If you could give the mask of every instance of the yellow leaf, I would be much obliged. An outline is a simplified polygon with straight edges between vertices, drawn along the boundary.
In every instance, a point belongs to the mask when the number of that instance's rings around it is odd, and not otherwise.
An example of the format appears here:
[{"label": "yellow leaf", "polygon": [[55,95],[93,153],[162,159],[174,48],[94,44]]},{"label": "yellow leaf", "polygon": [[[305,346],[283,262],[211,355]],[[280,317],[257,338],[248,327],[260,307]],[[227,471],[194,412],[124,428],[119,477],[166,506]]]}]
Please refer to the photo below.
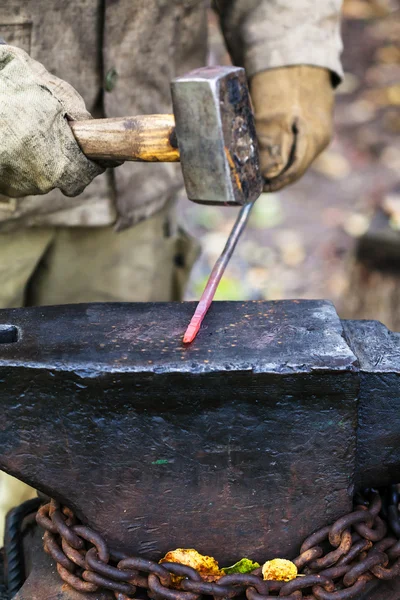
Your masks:
[{"label": "yellow leaf", "polygon": [[285,559],[276,559],[265,562],[262,568],[262,572],[264,580],[286,581],[290,581],[296,578],[298,573],[296,565],[290,561]]},{"label": "yellow leaf", "polygon": [[[198,572],[199,572],[205,581],[214,581],[225,574],[219,567],[218,562],[212,557],[202,555],[194,549],[185,549],[179,548],[173,551],[169,551],[161,561],[160,559],[160,563],[167,562],[172,562],[182,564],[193,568]],[[172,576],[173,583],[176,583],[182,579],[181,577]]]}]

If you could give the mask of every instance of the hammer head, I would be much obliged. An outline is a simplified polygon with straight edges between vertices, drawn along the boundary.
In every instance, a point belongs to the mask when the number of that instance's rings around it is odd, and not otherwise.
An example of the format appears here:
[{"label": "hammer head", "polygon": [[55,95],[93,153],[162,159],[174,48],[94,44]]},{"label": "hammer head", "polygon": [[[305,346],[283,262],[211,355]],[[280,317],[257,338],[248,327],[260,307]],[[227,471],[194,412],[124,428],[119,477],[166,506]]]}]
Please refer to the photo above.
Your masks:
[{"label": "hammer head", "polygon": [[171,85],[177,137],[184,180],[188,198],[196,202],[211,204],[242,205],[257,199],[263,189],[263,181],[261,176],[255,126],[245,72],[242,68],[217,66],[200,68],[174,80]]}]

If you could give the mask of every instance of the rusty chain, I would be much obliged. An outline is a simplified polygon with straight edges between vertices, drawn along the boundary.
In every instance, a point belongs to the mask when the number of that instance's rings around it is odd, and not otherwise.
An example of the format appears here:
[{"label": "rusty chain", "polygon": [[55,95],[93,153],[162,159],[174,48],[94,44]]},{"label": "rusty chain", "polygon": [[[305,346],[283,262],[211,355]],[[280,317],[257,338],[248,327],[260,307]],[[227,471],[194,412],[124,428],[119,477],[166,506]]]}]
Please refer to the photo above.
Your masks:
[{"label": "rusty chain", "polygon": [[[361,499],[353,512],[340,518],[331,526],[327,526],[308,537],[301,547],[299,556],[293,561],[301,575],[289,582],[263,581],[261,568],[247,574],[231,574],[205,581],[195,569],[181,564],[171,562],[157,563],[151,560],[112,552],[99,534],[78,522],[71,510],[54,500],[39,509],[36,520],[45,530],[44,539],[45,550],[56,561],[58,572],[62,580],[80,592],[95,592],[99,590],[112,590],[117,600],[132,600],[137,588],[145,588],[149,597],[156,600],[198,600],[204,595],[213,596],[215,600],[234,597],[245,594],[247,600],[264,600],[275,598],[282,600],[350,600],[358,597],[370,581],[395,579],[400,576],[400,521],[399,505],[400,495],[398,486],[391,486],[388,505],[383,513],[381,495],[373,489]],[[399,537],[388,534],[388,526],[379,514],[386,514],[393,532]],[[179,576],[179,584],[175,580],[171,575]]]},{"label": "rusty chain", "polygon": [[399,509],[400,503],[400,485],[391,485],[388,490],[389,496],[387,503],[387,519],[389,523],[392,530],[399,539],[400,537],[400,513]]}]

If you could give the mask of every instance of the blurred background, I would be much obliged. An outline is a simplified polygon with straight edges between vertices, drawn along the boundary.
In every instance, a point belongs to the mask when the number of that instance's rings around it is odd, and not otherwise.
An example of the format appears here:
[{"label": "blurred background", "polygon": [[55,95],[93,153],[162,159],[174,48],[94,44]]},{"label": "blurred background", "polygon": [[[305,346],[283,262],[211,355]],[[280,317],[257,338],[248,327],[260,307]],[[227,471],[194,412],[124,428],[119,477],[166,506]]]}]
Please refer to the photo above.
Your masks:
[{"label": "blurred background", "polygon": [[[342,318],[360,318],[379,319],[394,331],[400,329],[400,0],[345,0],[343,9],[344,81],[337,91],[335,139],[301,181],[282,192],[262,195],[255,205],[246,233],[241,239],[218,291],[217,300],[308,298],[324,298],[333,300]],[[213,265],[224,245],[237,213],[237,209],[200,206],[183,201],[181,211],[187,231],[202,241],[203,251],[192,275],[186,299],[198,299]],[[229,59],[214,15],[210,12],[210,64],[229,64]]]}]

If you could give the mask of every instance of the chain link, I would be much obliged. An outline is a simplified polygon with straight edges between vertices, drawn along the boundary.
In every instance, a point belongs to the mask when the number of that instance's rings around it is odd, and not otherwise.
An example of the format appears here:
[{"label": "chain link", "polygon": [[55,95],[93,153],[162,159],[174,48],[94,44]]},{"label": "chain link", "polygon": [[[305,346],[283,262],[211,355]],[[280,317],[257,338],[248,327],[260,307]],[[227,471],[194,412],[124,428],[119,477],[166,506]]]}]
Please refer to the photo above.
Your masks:
[{"label": "chain link", "polygon": [[[199,600],[203,596],[213,596],[215,600],[232,598],[245,594],[248,600],[267,600],[273,598],[284,600],[350,600],[358,597],[371,581],[392,579],[400,577],[400,517],[399,507],[400,486],[391,486],[383,513],[381,497],[377,491],[371,489],[359,501],[353,512],[340,518],[331,526],[325,527],[309,536],[301,546],[300,553],[294,560],[300,576],[290,582],[264,581],[260,568],[248,574],[231,574],[204,580],[196,570],[188,566],[171,562],[159,563],[139,557],[118,556],[110,551],[101,535],[79,523],[71,511],[54,500],[40,508],[36,517],[38,524],[45,529],[44,540],[45,551],[56,561],[58,573],[63,581],[80,592],[95,592],[99,590],[113,590],[116,600],[132,600],[138,587],[147,590],[148,596],[157,600]],[[393,535],[387,536],[388,527],[380,514],[387,518]]]},{"label": "chain link", "polygon": [[389,495],[387,515],[388,521],[393,532],[400,539],[400,513],[399,509],[400,501],[400,485],[392,485],[389,489]]}]

